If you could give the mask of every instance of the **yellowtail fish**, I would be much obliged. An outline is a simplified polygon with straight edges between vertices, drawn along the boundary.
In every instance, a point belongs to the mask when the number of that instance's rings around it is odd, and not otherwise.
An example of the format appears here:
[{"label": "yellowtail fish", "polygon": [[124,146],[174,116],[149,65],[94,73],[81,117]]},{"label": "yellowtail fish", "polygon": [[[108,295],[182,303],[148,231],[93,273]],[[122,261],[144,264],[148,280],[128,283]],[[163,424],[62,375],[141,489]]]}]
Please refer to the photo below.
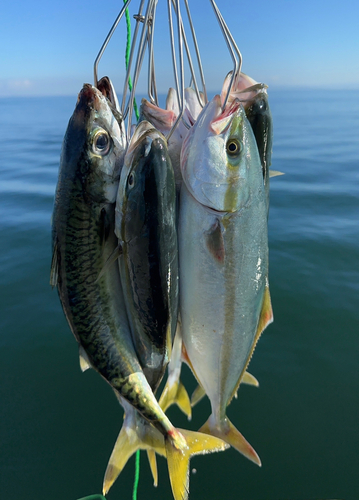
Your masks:
[{"label": "yellowtail fish", "polygon": [[226,408],[235,394],[244,375],[257,341],[264,328],[273,320],[268,281],[268,255],[267,210],[261,163],[253,132],[240,102],[235,100],[222,112],[221,98],[218,94],[207,104],[183,142],[181,157],[183,181],[181,192],[179,223],[180,291],[180,310],[185,358],[211,402],[212,415],[200,430],[220,437],[255,463],[260,464],[260,459],[252,447],[226,417]]},{"label": "yellowtail fish", "polygon": [[175,203],[175,181],[165,139],[149,122],[142,121],[135,130],[125,156],[116,203],[116,233],[119,239],[119,267],[133,343],[137,357],[151,389],[146,395],[146,403],[153,412],[139,410],[142,416],[122,400],[125,411],[125,420],[109,461],[104,482],[104,492],[108,491],[129,458],[138,449],[147,449],[155,483],[157,482],[157,472],[154,452],[166,455],[172,489],[175,500],[187,499],[189,479],[189,460],[191,455],[223,450],[228,446],[222,440],[191,431],[176,429],[162,411],[153,394],[161,380],[170,355],[177,320],[178,300],[178,260]]}]

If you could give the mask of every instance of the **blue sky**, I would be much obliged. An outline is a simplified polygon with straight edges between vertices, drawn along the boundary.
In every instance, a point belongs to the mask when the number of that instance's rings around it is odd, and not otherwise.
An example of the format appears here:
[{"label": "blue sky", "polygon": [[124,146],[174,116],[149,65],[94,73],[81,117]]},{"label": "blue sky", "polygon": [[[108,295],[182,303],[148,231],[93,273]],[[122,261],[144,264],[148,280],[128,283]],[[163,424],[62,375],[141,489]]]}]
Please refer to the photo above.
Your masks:
[{"label": "blue sky", "polygon": [[[357,0],[328,1],[316,0],[278,0],[264,1],[216,0],[218,5],[242,53],[244,71],[258,81],[266,82],[271,88],[281,86],[359,88],[359,4]],[[0,19],[0,96],[27,95],[76,95],[84,82],[93,83],[93,62],[121,6],[121,1],[100,2],[93,0],[63,0],[59,2],[18,0],[14,2],[2,2]],[[232,67],[231,59],[214,16],[209,0],[189,0],[191,11],[199,42],[206,77],[207,87],[210,91],[219,90],[226,74]],[[159,91],[166,92],[169,86],[174,86],[169,49],[169,39],[167,23],[167,1],[159,0],[155,32],[156,68]],[[114,81],[117,92],[121,94],[125,74],[124,61],[126,30],[122,20],[100,64],[99,76],[106,74]],[[138,86],[140,92],[146,92],[146,69]],[[132,0],[130,7],[131,16],[137,12],[139,0]]]}]

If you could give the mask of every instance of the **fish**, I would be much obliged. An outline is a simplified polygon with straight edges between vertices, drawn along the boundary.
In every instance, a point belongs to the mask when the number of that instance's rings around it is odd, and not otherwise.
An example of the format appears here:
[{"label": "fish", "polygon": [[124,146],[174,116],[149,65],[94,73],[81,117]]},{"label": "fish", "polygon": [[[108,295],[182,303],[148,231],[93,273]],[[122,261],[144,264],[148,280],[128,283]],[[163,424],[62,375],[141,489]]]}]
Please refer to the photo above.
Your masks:
[{"label": "fish", "polygon": [[221,95],[216,95],[204,108],[183,142],[181,154],[181,165],[183,180],[181,191],[178,235],[180,272],[180,310],[183,344],[182,355],[210,400],[212,411],[208,421],[198,430],[221,438],[256,464],[261,465],[259,457],[253,448],[229,420],[226,414],[226,408],[236,393],[243,378],[257,342],[262,332],[273,320],[268,277],[268,251],[267,208],[261,163],[253,131],[239,100],[235,99],[222,111]]},{"label": "fish", "polygon": [[154,409],[153,414],[156,418],[150,418],[149,412],[140,414],[120,398],[125,410],[125,419],[109,461],[104,480],[103,492],[107,493],[131,455],[138,449],[147,449],[155,485],[157,482],[156,452],[167,458],[171,486],[175,500],[187,499],[189,483],[189,460],[192,455],[224,450],[228,446],[221,440],[201,433],[175,428],[162,411],[154,396],[170,357],[177,320],[178,302],[178,258],[175,203],[175,181],[165,139],[149,122],[141,121],[134,132],[125,157],[116,202],[116,219],[115,230],[119,245],[118,266],[125,299],[132,339],[137,358],[152,392],[146,395],[147,401]]},{"label": "fish", "polygon": [[[119,243],[114,232],[115,222],[115,204],[126,145],[125,132],[123,121],[118,121],[108,100],[99,90],[89,84],[85,84],[80,92],[74,113],[70,119],[64,138],[52,220],[52,241],[53,253],[50,276],[50,284],[57,288],[62,306],[71,330],[79,344],[80,364],[83,370],[91,366],[108,382],[118,396],[133,409],[129,413],[136,416],[136,411],[164,436],[164,446],[167,458],[171,455],[170,465],[177,490],[175,500],[182,498],[182,491],[188,487],[188,471],[189,449],[193,454],[197,452],[198,433],[180,433],[162,412],[146,378],[136,354],[128,319],[118,265],[112,260]],[[214,441],[203,436],[201,443],[205,449],[225,449],[225,444],[218,439]],[[167,450],[167,440],[173,454]],[[178,480],[175,474],[179,469]]]},{"label": "fish", "polygon": [[[201,103],[199,103],[196,92],[193,88],[189,87],[185,89],[185,100],[183,118],[177,125],[168,141],[168,151],[171,159],[175,177],[177,194],[179,194],[182,181],[180,165],[180,156],[183,139],[187,134],[188,129],[193,125],[202,109]],[[179,114],[179,108],[176,91],[172,88],[170,88],[167,96],[165,109],[160,108],[145,99],[142,99],[141,106],[141,118],[149,122],[159,131],[164,135],[167,136],[171,130]],[[203,100],[203,95],[200,96]]]},{"label": "fish", "polygon": [[127,151],[117,194],[115,230],[121,249],[121,253],[118,259],[121,278],[129,320],[136,352],[146,377],[154,393],[162,379],[166,367],[169,361],[177,323],[179,295],[178,258],[178,250],[176,224],[176,197],[174,173],[167,149],[165,138],[147,121],[142,121],[137,127]]}]

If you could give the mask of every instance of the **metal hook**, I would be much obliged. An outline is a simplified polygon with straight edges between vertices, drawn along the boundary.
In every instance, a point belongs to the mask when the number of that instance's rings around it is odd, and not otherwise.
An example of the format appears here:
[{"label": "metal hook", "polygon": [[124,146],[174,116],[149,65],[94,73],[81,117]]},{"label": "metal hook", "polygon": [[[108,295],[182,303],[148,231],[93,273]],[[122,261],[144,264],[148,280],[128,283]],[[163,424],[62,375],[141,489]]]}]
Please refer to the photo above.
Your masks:
[{"label": "metal hook", "polygon": [[97,89],[98,81],[98,65],[101,58],[112,36],[131,1],[132,0],[127,0],[116,19],[107,36],[95,60],[94,65],[94,85]]},{"label": "metal hook", "polygon": [[[223,112],[225,108],[236,77],[239,73],[241,69],[242,61],[242,56],[227,25],[226,24],[214,0],[210,0],[223,34],[232,58],[234,66],[231,79],[225,99],[222,108]],[[234,51],[238,54],[238,61],[236,58]]]}]

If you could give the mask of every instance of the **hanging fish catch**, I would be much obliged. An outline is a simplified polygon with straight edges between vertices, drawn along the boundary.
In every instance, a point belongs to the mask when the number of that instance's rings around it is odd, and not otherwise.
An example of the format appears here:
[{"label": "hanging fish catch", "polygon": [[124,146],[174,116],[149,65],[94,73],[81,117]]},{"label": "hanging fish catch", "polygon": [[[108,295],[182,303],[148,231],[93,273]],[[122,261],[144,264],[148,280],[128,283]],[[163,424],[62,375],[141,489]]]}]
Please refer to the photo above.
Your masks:
[{"label": "hanging fish catch", "polygon": [[[242,383],[258,386],[258,380],[246,370],[260,335],[273,320],[269,286],[268,242],[269,178],[280,173],[270,170],[273,128],[266,85],[241,72],[242,56],[214,0],[209,0],[233,62],[233,69],[225,76],[221,92],[209,100],[193,20],[186,0],[186,30],[179,0],[167,3],[174,85],[169,89],[165,107],[159,105],[155,64],[156,0],[142,1],[135,13],[135,30],[131,37],[131,20],[127,17],[128,48],[122,99],[118,98],[110,77],[98,78],[99,63],[110,39],[130,5],[128,0],[121,10],[102,46],[94,65],[94,85],[84,84],[64,138],[52,220],[52,258],[50,284],[57,288],[65,316],[78,344],[81,369],[94,368],[111,387],[124,410],[124,420],[108,463],[103,482],[103,494],[107,493],[133,453],[146,450],[155,486],[158,482],[156,454],[165,457],[174,500],[187,500],[189,493],[189,460],[194,455],[223,451],[231,446],[256,464],[261,464],[258,454],[227,417],[226,410]],[[190,420],[196,403],[205,396],[210,399],[211,413],[200,429],[178,429],[167,417],[166,410],[176,403]],[[199,385],[191,398],[180,379],[182,363],[188,364]],[[137,84],[147,55],[148,93],[137,101]],[[167,369],[168,378],[161,396],[157,391]],[[184,60],[189,68],[190,85],[185,86]]]}]

